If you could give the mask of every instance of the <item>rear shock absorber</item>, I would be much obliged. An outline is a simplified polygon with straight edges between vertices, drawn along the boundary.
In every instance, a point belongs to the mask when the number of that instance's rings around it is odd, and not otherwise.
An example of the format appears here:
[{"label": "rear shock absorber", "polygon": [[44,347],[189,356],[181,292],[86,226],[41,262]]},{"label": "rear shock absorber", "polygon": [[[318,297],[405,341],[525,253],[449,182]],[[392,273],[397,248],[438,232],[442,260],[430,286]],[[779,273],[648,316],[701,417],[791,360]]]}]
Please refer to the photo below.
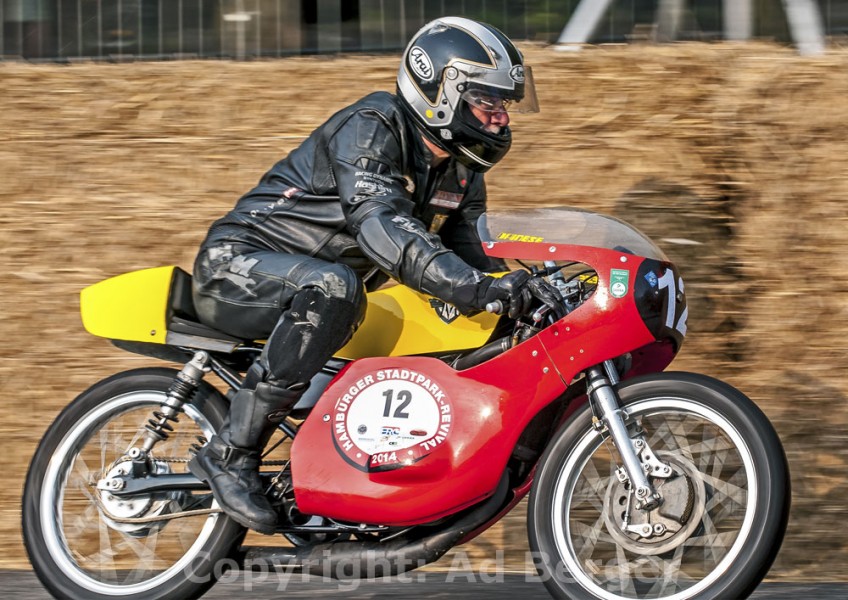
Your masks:
[{"label": "rear shock absorber", "polygon": [[172,423],[178,422],[178,415],[184,411],[183,405],[191,400],[196,392],[205,374],[210,371],[210,357],[205,351],[199,351],[194,356],[182,369],[176,376],[167,393],[167,397],[161,404],[161,410],[153,411],[153,416],[145,426],[146,432],[139,458],[145,459],[155,444],[168,438],[170,433],[174,431]]}]

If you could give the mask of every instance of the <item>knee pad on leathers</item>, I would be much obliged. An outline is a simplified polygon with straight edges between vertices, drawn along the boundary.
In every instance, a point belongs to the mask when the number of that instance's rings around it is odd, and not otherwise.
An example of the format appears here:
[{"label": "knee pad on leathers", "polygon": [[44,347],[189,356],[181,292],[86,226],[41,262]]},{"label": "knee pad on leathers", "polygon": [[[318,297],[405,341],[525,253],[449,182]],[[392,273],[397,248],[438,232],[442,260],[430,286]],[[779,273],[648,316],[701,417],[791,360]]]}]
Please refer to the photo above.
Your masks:
[{"label": "knee pad on leathers", "polygon": [[308,382],[339,348],[347,342],[364,317],[364,302],[361,295],[359,301],[327,295],[321,289],[310,287],[299,291],[295,296],[290,307],[283,315],[268,340],[261,361],[273,380],[279,385],[289,386]]}]

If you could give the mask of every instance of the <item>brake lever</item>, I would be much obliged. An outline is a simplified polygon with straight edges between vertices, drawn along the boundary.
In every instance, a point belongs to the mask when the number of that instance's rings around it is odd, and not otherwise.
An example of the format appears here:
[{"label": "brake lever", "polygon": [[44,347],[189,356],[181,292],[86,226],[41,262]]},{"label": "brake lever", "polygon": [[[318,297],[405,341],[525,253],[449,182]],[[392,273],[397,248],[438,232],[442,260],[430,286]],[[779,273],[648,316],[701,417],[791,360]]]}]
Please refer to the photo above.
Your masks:
[{"label": "brake lever", "polygon": [[543,305],[533,313],[531,317],[532,321],[536,324],[540,323],[545,316],[552,310],[548,305]]}]

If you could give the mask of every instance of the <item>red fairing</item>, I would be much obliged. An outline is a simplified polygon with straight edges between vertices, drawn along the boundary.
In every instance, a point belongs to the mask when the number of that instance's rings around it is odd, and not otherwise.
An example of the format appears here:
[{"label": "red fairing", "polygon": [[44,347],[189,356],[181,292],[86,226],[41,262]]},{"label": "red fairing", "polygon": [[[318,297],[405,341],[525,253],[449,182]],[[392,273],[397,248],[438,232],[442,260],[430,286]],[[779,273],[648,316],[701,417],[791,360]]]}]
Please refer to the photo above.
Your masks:
[{"label": "red fairing", "polygon": [[[633,376],[642,372],[660,372],[674,359],[675,349],[665,340],[657,340],[645,325],[634,301],[633,291],[636,287],[637,273],[645,258],[608,249],[560,244],[552,246],[517,242],[501,242],[485,246],[486,253],[495,257],[533,260],[578,261],[590,266],[596,271],[599,281],[596,291],[589,300],[554,325],[542,331],[537,337],[544,345],[564,380],[570,382],[586,368],[628,353],[633,355],[634,368],[628,375]],[[619,277],[626,277],[626,285],[619,298],[612,294],[614,272]]]},{"label": "red fairing", "polygon": [[[655,342],[654,337],[645,326],[631,297],[613,298],[609,292],[609,269],[605,274],[600,268],[597,275],[601,280],[594,295],[583,305],[579,307],[564,319],[544,330],[538,335],[564,378],[569,381],[589,367]],[[637,264],[629,272],[629,289],[633,289]]]},{"label": "red fairing", "polygon": [[412,525],[433,521],[480,501],[493,493],[520,434],[534,415],[566,389],[538,338],[534,338],[483,364],[459,373],[440,360],[425,357],[369,358],[351,363],[327,389],[296,436],[292,448],[292,476],[299,511],[350,522],[392,525]]},{"label": "red fairing", "polygon": [[476,503],[493,493],[519,436],[532,418],[565,390],[567,384],[587,368],[626,353],[633,353],[635,373],[646,366],[661,371],[675,355],[672,345],[657,341],[641,318],[632,294],[643,258],[613,250],[575,246],[505,242],[487,247],[487,252],[495,256],[545,260],[577,260],[594,268],[599,278],[595,293],[576,310],[530,339],[483,364],[459,373],[438,359],[424,357],[370,358],[352,362],[329,386],[298,433],[292,447],[292,476],[299,511],[349,522],[401,526],[428,523]]}]

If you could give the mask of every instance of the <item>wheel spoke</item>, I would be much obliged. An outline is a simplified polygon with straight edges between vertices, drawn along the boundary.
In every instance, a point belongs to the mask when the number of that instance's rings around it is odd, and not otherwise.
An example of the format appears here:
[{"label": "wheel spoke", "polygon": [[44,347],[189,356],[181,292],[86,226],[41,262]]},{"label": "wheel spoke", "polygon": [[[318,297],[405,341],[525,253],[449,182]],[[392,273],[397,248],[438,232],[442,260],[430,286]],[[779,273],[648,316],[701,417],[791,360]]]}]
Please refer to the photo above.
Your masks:
[{"label": "wheel spoke", "polygon": [[582,560],[587,560],[591,558],[596,546],[599,541],[610,544],[615,544],[614,540],[606,531],[604,523],[604,516],[600,515],[596,521],[592,524],[588,525],[580,521],[576,521],[572,522],[571,527],[573,532],[580,537],[582,544],[579,545],[581,549],[579,556]]},{"label": "wheel spoke", "polygon": [[661,574],[652,588],[652,591],[658,596],[673,593],[680,587],[678,583],[684,573],[681,568],[684,550],[684,546],[680,546],[674,550],[672,560],[661,560],[656,557],[648,557],[648,559],[656,568]]},{"label": "wheel spoke", "polygon": [[[600,476],[595,466],[594,461],[590,461],[587,465],[574,494],[575,506],[579,506],[581,502],[585,502],[599,510],[603,510],[603,501],[607,486],[610,480],[610,476],[604,477]],[[615,466],[610,462],[611,468]]]},{"label": "wheel spoke", "polygon": [[[139,565],[129,573],[127,577],[127,581],[134,582],[143,580],[150,571],[155,569],[157,558],[155,551],[158,534],[158,530],[155,530],[146,538],[144,543],[137,542],[130,544],[132,550],[136,555],[138,559],[135,564]],[[130,540],[129,536],[124,537]]]},{"label": "wheel spoke", "polygon": [[714,433],[708,428],[704,426],[702,433],[702,443],[706,449],[703,453],[702,451],[699,456],[698,467],[701,472],[706,473],[710,468],[710,464],[715,462],[718,458],[714,455],[715,445],[715,438]]},{"label": "wheel spoke", "polygon": [[[703,459],[705,456],[708,461],[711,457],[715,457],[714,453],[725,452],[732,452],[735,448],[731,441],[723,437],[721,438],[714,438],[697,442],[687,443],[679,448],[686,454],[689,459],[694,461],[694,457],[699,456]],[[679,440],[682,438],[676,438]]]},{"label": "wheel spoke", "polygon": [[733,544],[738,534],[735,530],[722,533],[716,533],[704,534],[697,536],[691,538],[685,542],[685,547],[693,547],[716,546],[727,549]]},{"label": "wheel spoke", "polygon": [[630,575],[631,569],[631,564],[624,550],[620,545],[616,545],[616,556],[618,569],[619,589],[622,596],[631,598],[636,596],[636,591],[634,585],[633,579]]},{"label": "wheel spoke", "polygon": [[109,437],[107,433],[112,423],[107,423],[101,428],[99,436],[100,440],[100,472],[101,474],[106,472],[107,464],[107,450],[109,449],[110,445]]},{"label": "wheel spoke", "polygon": [[702,478],[705,483],[709,485],[714,492],[714,497],[707,503],[707,508],[711,509],[729,502],[745,505],[747,498],[747,488],[735,484],[730,480],[723,480],[711,475],[702,474]]},{"label": "wheel spoke", "polygon": [[100,571],[100,577],[108,581],[117,581],[117,575],[114,558],[116,552],[112,547],[111,532],[105,522],[98,520],[99,544],[100,551],[85,561],[89,562],[93,559],[97,564]]},{"label": "wheel spoke", "polygon": [[685,418],[674,418],[664,415],[661,422],[653,423],[650,430],[653,434],[649,437],[648,442],[655,451],[665,448],[669,450],[675,450],[681,453],[689,460],[693,460],[692,451],[692,446],[690,442],[690,434],[697,424]]},{"label": "wheel spoke", "polygon": [[74,461],[74,466],[69,476],[69,480],[74,479],[81,485],[89,483],[94,479],[99,478],[103,472],[102,468],[96,471],[92,471],[84,457],[78,454]]}]

